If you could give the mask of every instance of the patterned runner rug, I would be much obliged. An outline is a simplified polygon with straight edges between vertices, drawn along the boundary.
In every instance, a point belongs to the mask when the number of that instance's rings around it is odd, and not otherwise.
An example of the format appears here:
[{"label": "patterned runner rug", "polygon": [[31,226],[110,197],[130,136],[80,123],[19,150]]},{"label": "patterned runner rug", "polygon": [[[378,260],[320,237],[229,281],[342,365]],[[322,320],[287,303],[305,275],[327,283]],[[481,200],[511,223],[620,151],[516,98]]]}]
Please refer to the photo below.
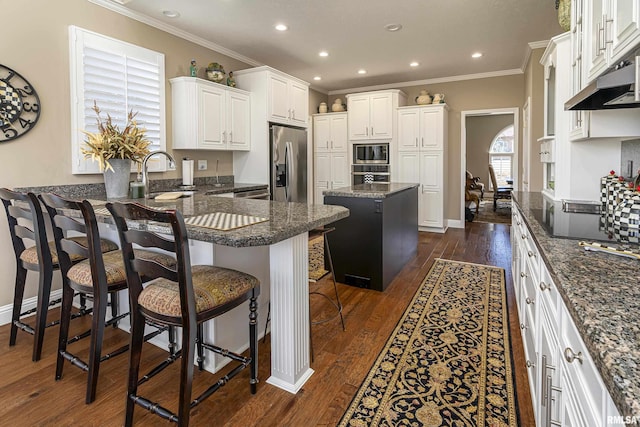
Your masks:
[{"label": "patterned runner rug", "polygon": [[324,255],[324,236],[320,236],[310,240],[309,243],[309,281],[318,281],[329,272],[325,270]]},{"label": "patterned runner rug", "polygon": [[340,426],[508,426],[517,426],[516,404],[511,363],[504,269],[495,267],[437,259],[424,280],[340,422]]}]

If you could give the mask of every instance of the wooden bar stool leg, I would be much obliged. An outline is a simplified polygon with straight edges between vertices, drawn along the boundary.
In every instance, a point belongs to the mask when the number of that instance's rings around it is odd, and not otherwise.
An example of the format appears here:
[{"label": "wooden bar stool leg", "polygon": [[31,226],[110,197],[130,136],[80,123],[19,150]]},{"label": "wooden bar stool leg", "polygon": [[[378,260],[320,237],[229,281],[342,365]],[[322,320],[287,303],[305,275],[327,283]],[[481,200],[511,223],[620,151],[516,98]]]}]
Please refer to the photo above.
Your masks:
[{"label": "wooden bar stool leg", "polygon": [[195,325],[190,325],[186,323],[183,328],[182,351],[181,363],[180,386],[178,417],[178,425],[181,427],[188,426],[190,413],[192,389],[192,383],[194,372],[194,366],[193,361],[195,350],[195,344],[198,327]]},{"label": "wooden bar stool leg", "polygon": [[68,284],[63,283],[63,289],[60,324],[59,338],[56,371],[55,379],[60,380],[63,374],[64,360],[63,354],[66,353],[71,316],[71,312],[74,294],[74,292]]},{"label": "wooden bar stool leg", "polygon": [[202,323],[197,326],[196,346],[197,348],[197,361],[200,372],[204,369],[204,349],[202,345],[204,341],[204,332],[203,325]]},{"label": "wooden bar stool leg", "polygon": [[[119,305],[118,296],[117,292],[110,294],[110,300],[111,314],[112,318],[116,318],[118,316],[119,312]],[[113,329],[117,329],[119,321],[118,323],[117,321],[112,324]]]},{"label": "wooden bar stool leg", "polygon": [[251,370],[250,389],[252,394],[255,394],[257,390],[258,376],[258,362],[257,364],[258,356],[257,331],[257,320],[258,316],[257,311],[258,306],[257,302],[257,298],[254,293],[250,299],[249,309],[250,307],[249,321],[250,331],[250,344]]},{"label": "wooden bar stool leg", "polygon": [[[102,345],[104,333],[107,304],[107,299],[108,295],[106,289],[98,289],[98,292],[94,293],[93,309],[92,328],[90,339],[90,343],[86,397],[85,401],[88,403],[94,402],[95,398],[99,373]],[[100,288],[107,288],[105,286]]]},{"label": "wooden bar stool leg", "polygon": [[131,331],[129,361],[129,372],[126,404],[125,423],[125,427],[131,427],[133,424],[133,416],[135,403],[132,397],[137,395],[139,372],[144,335],[145,322],[144,318],[136,309],[130,313],[131,317]]},{"label": "wooden bar stool leg", "polygon": [[42,352],[43,343],[47,320],[52,280],[53,271],[47,268],[43,268],[39,273],[38,300],[36,310],[34,334],[34,344],[32,358],[33,362],[40,360]]},{"label": "wooden bar stool leg", "polygon": [[14,347],[16,340],[18,328],[16,322],[20,320],[20,314],[22,309],[22,305],[27,274],[27,270],[19,265],[17,269],[16,274],[14,297],[11,326],[10,331],[10,338],[9,345]]}]

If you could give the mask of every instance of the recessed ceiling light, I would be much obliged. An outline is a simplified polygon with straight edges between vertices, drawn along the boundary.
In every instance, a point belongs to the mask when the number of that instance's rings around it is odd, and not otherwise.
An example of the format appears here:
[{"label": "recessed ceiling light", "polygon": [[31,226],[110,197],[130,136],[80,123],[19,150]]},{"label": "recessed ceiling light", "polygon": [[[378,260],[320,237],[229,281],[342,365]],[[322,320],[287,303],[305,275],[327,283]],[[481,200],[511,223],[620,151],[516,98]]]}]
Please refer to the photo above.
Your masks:
[{"label": "recessed ceiling light", "polygon": [[175,18],[180,16],[179,12],[172,10],[163,10],[162,13],[165,16],[171,18]]},{"label": "recessed ceiling light", "polygon": [[287,25],[281,24],[277,24],[275,27],[276,30],[280,31],[284,31],[288,30],[288,29]]},{"label": "recessed ceiling light", "polygon": [[404,27],[400,24],[388,24],[383,27],[388,31],[393,32],[395,32],[400,30]]},{"label": "recessed ceiling light", "polygon": [[359,71],[358,69],[358,74],[365,74],[368,72],[364,69],[360,69]]},{"label": "recessed ceiling light", "polygon": [[319,56],[324,57],[328,57],[329,55],[330,54],[326,51],[321,51],[320,53],[319,51]]},{"label": "recessed ceiling light", "polygon": [[413,63],[412,61],[409,65],[412,67],[416,67],[419,66],[419,63],[415,61]]},{"label": "recessed ceiling light", "polygon": [[471,55],[471,57],[476,59],[482,57],[483,55],[483,54],[479,52],[476,52]]},{"label": "recessed ceiling light", "polygon": [[313,79],[317,81],[320,81],[321,79],[321,77],[319,76],[315,76]]}]

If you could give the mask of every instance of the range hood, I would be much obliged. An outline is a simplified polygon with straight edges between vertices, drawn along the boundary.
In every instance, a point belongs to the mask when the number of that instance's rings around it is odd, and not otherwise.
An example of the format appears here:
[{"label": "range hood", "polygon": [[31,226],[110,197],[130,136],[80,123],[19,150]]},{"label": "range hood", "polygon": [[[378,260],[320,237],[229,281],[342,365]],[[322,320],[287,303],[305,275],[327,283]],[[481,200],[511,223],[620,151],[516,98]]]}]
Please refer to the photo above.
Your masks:
[{"label": "range hood", "polygon": [[599,77],[592,83],[586,87],[565,103],[565,110],[595,110],[629,108],[640,108],[640,86],[639,82],[640,72],[640,56],[636,56],[634,62],[623,62],[618,65],[617,69],[609,73]]}]

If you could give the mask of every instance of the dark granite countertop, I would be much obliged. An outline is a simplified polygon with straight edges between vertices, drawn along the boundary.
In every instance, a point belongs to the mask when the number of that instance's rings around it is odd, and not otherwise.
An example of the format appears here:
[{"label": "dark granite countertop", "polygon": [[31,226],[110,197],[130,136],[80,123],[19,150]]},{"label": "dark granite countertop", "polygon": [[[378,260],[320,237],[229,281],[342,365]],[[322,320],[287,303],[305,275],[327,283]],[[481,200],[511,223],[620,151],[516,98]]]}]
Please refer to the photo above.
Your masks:
[{"label": "dark granite countertop", "polygon": [[640,321],[638,317],[640,310],[640,261],[599,252],[586,251],[577,244],[579,240],[551,237],[533,215],[533,211],[543,208],[543,197],[541,193],[514,192],[513,196],[558,290],[618,409],[623,416],[638,416],[640,412]]},{"label": "dark granite countertop", "polygon": [[[118,199],[123,202],[136,202],[155,208],[179,209],[185,218],[208,213],[221,212],[267,218],[268,221],[227,231],[220,231],[209,228],[187,225],[188,237],[191,239],[236,247],[261,246],[270,245],[349,216],[349,209],[340,206],[322,205],[310,205],[299,203],[276,202],[261,200],[216,197],[203,187],[191,196],[168,201],[158,201],[151,199]],[[103,208],[103,204],[107,201],[102,184],[77,185],[23,188],[18,190],[38,193],[53,192],[65,197],[77,199],[89,199],[96,209]],[[266,186],[250,184],[238,184],[242,186],[226,187],[215,187],[222,193],[231,191],[235,188],[251,189],[255,186],[257,190]],[[152,223],[141,223],[142,227],[161,232],[169,232],[168,228]],[[111,216],[96,212],[99,222],[113,223]]]},{"label": "dark granite countertop", "polygon": [[379,199],[389,197],[399,192],[416,187],[420,184],[414,183],[401,183],[379,184],[373,183],[375,184],[360,184],[323,191],[323,196],[349,197],[364,198],[372,198]]}]

